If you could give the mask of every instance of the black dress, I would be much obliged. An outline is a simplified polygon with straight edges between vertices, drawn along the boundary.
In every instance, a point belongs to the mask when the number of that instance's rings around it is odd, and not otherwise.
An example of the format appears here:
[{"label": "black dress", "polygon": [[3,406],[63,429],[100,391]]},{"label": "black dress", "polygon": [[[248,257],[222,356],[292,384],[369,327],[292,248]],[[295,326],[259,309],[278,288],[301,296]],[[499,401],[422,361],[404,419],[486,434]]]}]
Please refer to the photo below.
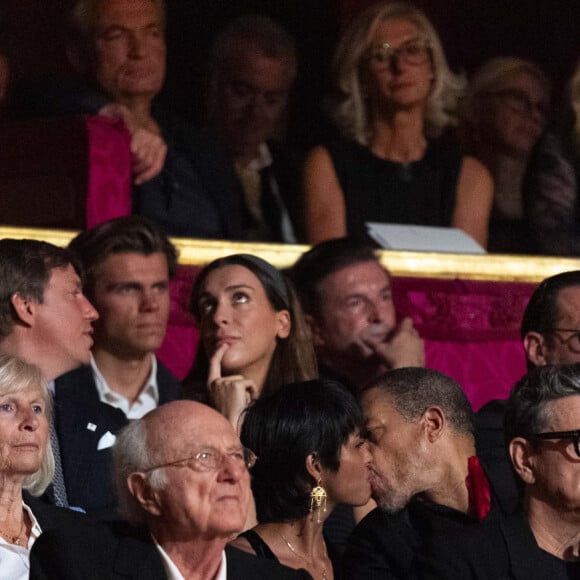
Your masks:
[{"label": "black dress", "polygon": [[463,159],[457,141],[446,135],[428,142],[423,159],[405,164],[382,159],[374,155],[369,149],[351,141],[336,141],[326,146],[332,160],[345,200],[347,228],[347,235],[359,238],[366,238],[365,221],[449,227],[452,220],[458,179]]}]

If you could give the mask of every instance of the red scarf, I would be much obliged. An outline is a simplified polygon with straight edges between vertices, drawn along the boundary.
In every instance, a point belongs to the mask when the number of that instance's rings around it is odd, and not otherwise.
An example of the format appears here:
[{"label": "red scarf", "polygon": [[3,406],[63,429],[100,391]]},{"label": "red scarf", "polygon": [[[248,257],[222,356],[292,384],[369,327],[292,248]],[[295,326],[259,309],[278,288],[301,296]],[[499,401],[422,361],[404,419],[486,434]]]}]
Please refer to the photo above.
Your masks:
[{"label": "red scarf", "polygon": [[465,481],[468,492],[469,507],[468,508],[469,514],[480,521],[489,513],[491,505],[491,495],[489,482],[477,456],[471,456],[468,460],[468,474]]}]

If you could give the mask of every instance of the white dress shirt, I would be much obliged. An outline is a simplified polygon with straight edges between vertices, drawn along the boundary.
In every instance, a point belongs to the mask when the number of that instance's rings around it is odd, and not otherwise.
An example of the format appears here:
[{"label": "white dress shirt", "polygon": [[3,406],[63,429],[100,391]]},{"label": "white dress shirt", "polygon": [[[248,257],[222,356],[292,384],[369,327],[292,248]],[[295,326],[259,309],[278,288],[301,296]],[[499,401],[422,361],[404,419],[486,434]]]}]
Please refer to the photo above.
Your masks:
[{"label": "white dress shirt", "polygon": [[32,523],[31,531],[27,546],[21,546],[9,543],[0,535],[0,580],[28,580],[30,569],[29,553],[35,541],[40,535],[42,531],[34,515],[28,506],[23,503],[23,508],[27,513]]},{"label": "white dress shirt", "polygon": [[[155,538],[153,538],[155,545],[161,556],[164,568],[167,576],[167,580],[185,580],[178,568]],[[227,564],[225,550],[221,553],[221,563],[217,573],[212,580],[227,580]]]},{"label": "white dress shirt", "polygon": [[151,355],[151,372],[145,385],[137,398],[132,405],[128,399],[110,388],[105,379],[99,370],[92,355],[91,356],[91,365],[100,402],[122,410],[129,420],[139,419],[158,406],[159,398],[159,392],[157,380],[157,363],[155,355]]}]

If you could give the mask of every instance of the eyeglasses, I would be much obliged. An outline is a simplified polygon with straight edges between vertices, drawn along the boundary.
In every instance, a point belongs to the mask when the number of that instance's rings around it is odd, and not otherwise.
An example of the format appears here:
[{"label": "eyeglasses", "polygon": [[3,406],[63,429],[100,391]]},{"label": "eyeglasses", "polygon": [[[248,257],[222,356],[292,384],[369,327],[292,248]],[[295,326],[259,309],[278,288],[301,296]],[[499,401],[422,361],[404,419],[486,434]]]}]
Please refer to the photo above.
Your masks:
[{"label": "eyeglasses", "polygon": [[373,62],[374,66],[379,70],[387,69],[392,67],[395,60],[396,59],[410,65],[420,65],[425,63],[430,57],[431,53],[431,49],[428,41],[424,39],[415,39],[407,42],[398,47],[394,47],[387,43],[371,46],[368,51],[367,59]]},{"label": "eyeglasses", "polygon": [[539,439],[543,440],[562,439],[568,439],[573,442],[576,455],[580,458],[580,429],[571,431],[551,432],[535,434],[531,434],[524,437],[527,439]]},{"label": "eyeglasses", "polygon": [[[565,343],[569,350],[575,353],[580,353],[580,330],[576,329],[553,328],[544,332],[550,334],[554,334],[564,345]],[[558,333],[567,332],[571,333],[567,339],[562,338]]]},{"label": "eyeglasses", "polygon": [[546,120],[549,114],[549,106],[545,101],[541,100],[536,102],[532,101],[526,92],[518,89],[507,89],[498,91],[486,93],[487,96],[500,98],[509,108],[518,113],[524,115],[531,115],[535,112],[541,117],[542,121]]},{"label": "eyeglasses", "polygon": [[150,472],[156,469],[175,466],[178,467],[187,467],[196,472],[208,472],[220,469],[226,459],[238,466],[243,466],[247,469],[251,469],[255,464],[258,458],[250,449],[242,448],[241,449],[230,453],[221,453],[216,450],[208,449],[200,451],[193,456],[162,464],[143,470],[144,473]]}]

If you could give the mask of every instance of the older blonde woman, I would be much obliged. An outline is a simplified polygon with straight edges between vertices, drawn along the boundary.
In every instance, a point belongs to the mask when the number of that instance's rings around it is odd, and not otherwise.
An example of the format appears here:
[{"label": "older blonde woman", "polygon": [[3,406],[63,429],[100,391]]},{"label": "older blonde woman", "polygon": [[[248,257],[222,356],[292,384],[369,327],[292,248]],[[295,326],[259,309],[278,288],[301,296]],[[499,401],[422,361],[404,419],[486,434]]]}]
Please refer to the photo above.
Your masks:
[{"label": "older blonde woman", "polygon": [[49,428],[51,412],[51,396],[38,368],[4,354],[0,354],[0,577],[14,580],[29,579],[29,550],[43,530],[82,516],[40,502],[31,497],[41,495],[52,479],[54,471],[54,460],[49,440]]},{"label": "older blonde woman", "polygon": [[550,83],[543,71],[531,61],[513,57],[496,57],[486,62],[472,76],[461,110],[460,130],[467,152],[481,161],[492,174],[494,182],[494,197],[489,236],[489,250],[511,253],[534,253],[537,249],[529,231],[527,222],[529,190],[526,175],[529,171],[533,177],[537,169],[530,161],[534,149],[544,130],[549,112],[550,98]]},{"label": "older blonde woman", "polygon": [[364,222],[372,221],[459,227],[485,247],[492,194],[492,182],[488,171],[475,159],[463,156],[454,140],[445,135],[445,129],[454,124],[457,101],[464,87],[464,81],[450,72],[437,32],[422,11],[407,3],[383,2],[370,7],[353,22],[337,49],[335,60],[338,93],[331,111],[333,119],[344,139],[313,150],[306,162],[305,177],[309,241],[313,243],[334,237],[364,235]]}]

